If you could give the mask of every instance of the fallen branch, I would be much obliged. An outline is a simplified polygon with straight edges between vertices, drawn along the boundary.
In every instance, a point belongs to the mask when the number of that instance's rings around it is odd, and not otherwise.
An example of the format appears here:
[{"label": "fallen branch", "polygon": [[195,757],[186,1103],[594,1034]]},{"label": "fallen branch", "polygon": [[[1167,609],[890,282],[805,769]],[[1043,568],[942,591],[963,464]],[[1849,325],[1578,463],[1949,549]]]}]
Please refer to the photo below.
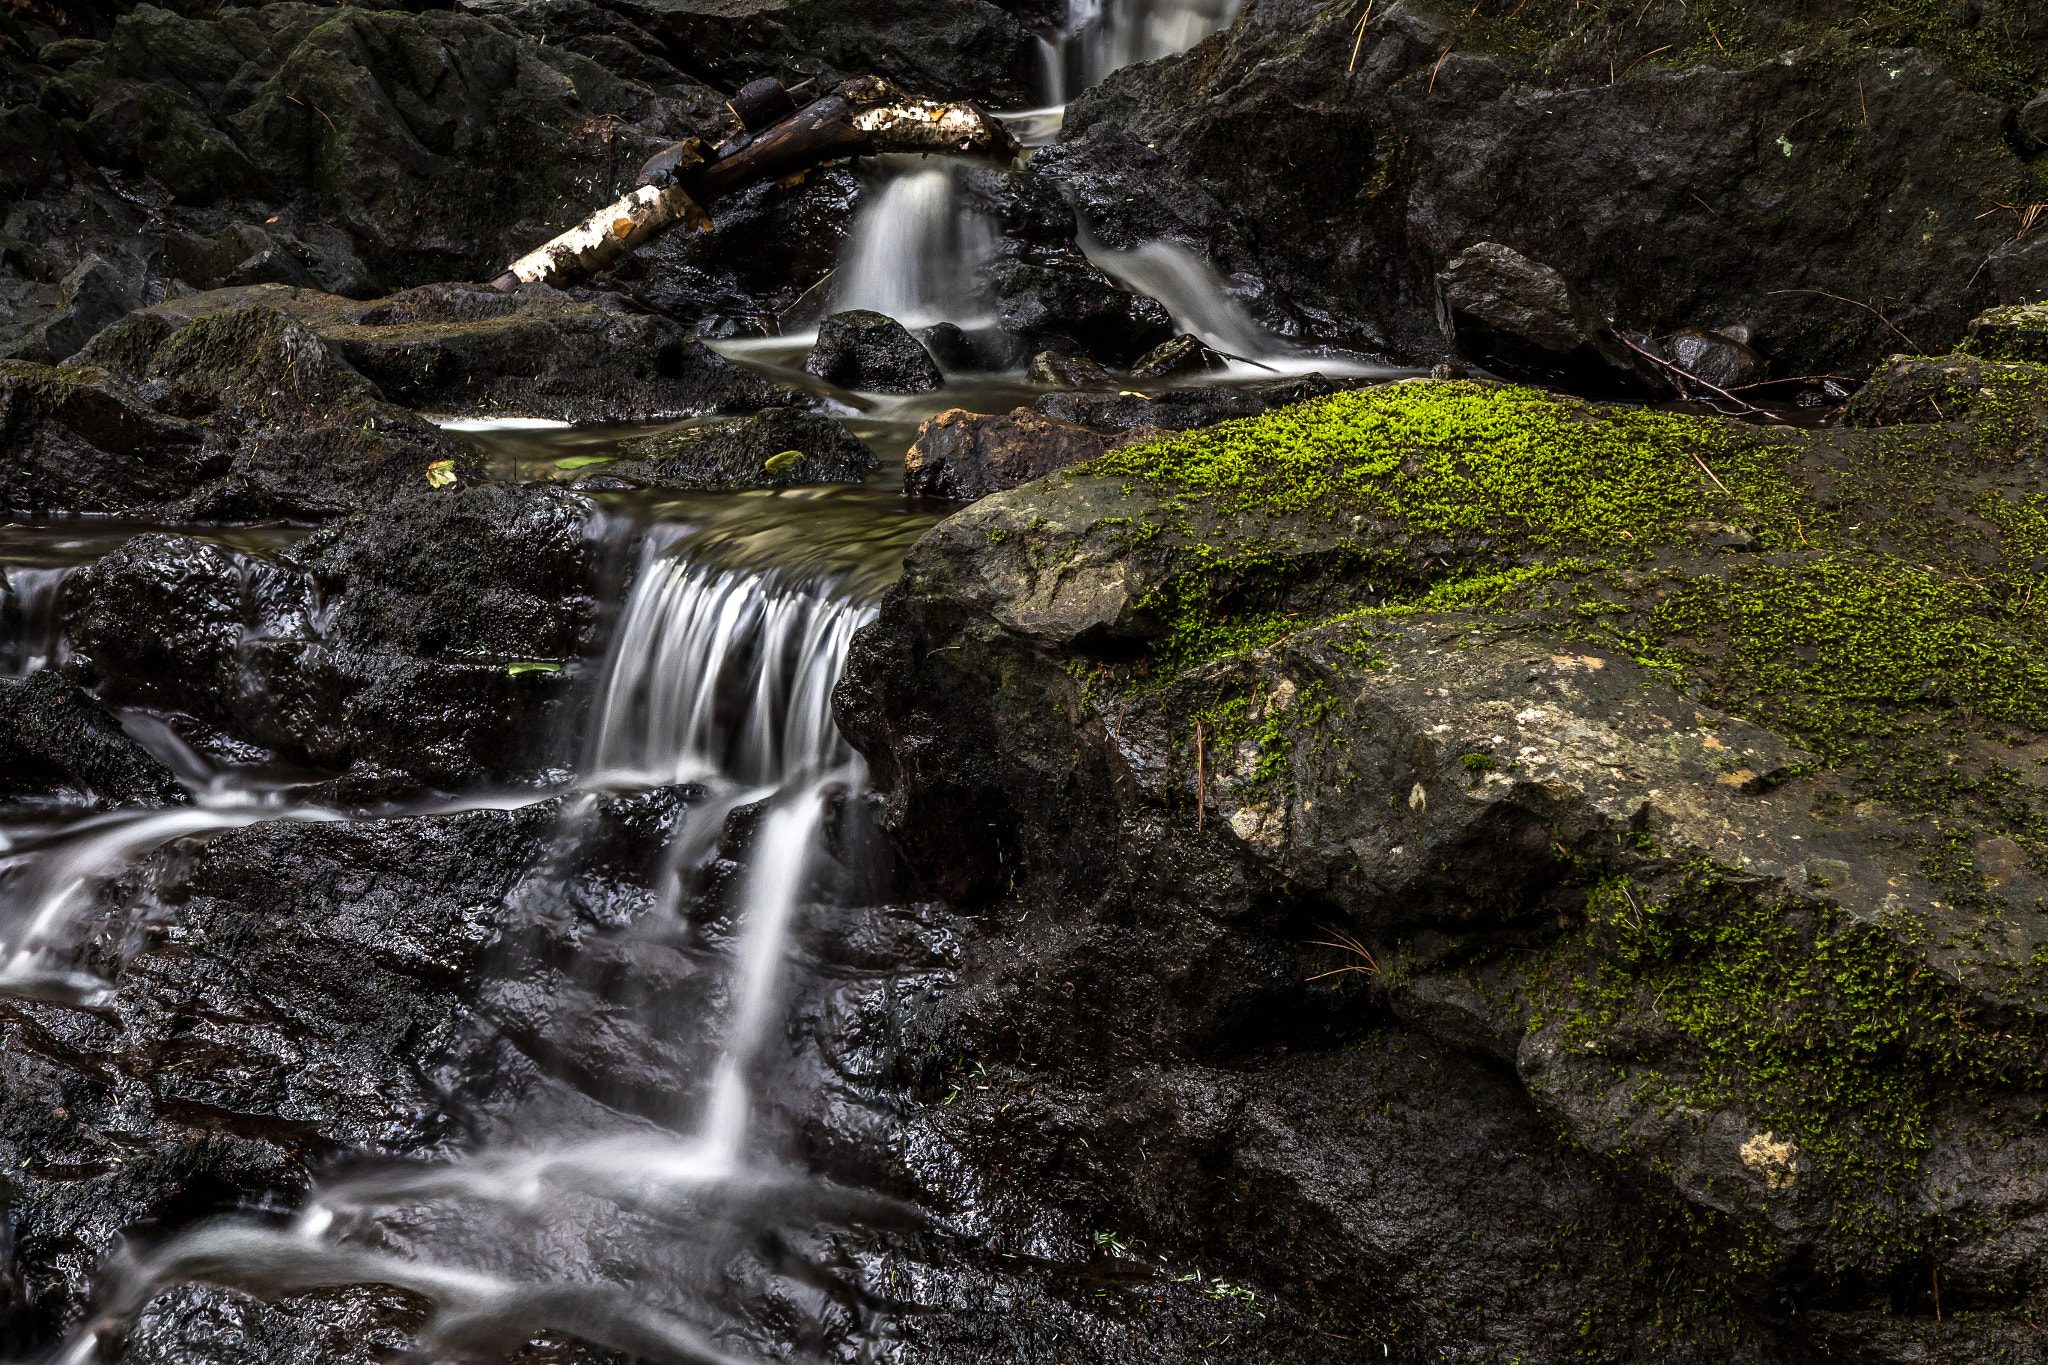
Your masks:
[{"label": "fallen branch", "polygon": [[1679,378],[1681,393],[1687,383],[1696,384],[1721,396],[1742,409],[1772,422],[1783,424],[1784,419],[1737,397],[1732,393],[1694,375],[1675,364],[1634,343],[1617,329],[1612,334],[1638,354],[1669,371]]},{"label": "fallen branch", "polygon": [[[974,154],[1008,162],[1018,153],[1017,144],[1000,122],[973,103],[946,103],[909,97],[890,82],[873,76],[845,82],[838,90],[755,131],[745,131],[706,156],[695,138],[679,143],[649,161],[642,173],[644,185],[518,260],[490,283],[507,292],[526,282],[566,287],[612,266],[649,241],[678,226],[711,224],[707,206],[762,181],[782,179],[853,157],[897,153]],[[782,104],[755,83],[733,99],[734,111],[744,122]]]}]

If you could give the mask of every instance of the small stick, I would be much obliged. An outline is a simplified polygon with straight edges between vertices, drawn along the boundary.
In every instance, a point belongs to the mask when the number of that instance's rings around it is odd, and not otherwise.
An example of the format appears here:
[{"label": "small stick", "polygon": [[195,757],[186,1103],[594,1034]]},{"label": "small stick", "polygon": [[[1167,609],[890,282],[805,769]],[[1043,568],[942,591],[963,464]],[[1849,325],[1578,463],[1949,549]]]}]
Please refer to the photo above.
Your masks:
[{"label": "small stick", "polygon": [[1862,75],[1859,74],[1858,82],[1859,94],[1859,102],[1861,106],[1864,125],[1867,129],[1870,125]]},{"label": "small stick", "polygon": [[1741,408],[1773,422],[1783,424],[1783,419],[1776,415],[1736,397],[1731,393],[1691,374],[1680,367],[1636,345],[1616,329],[1614,335],[1633,351],[1679,376],[1682,388],[1684,381],[1695,383],[1720,395]]},{"label": "small stick", "polygon": [[1695,461],[1719,489],[1727,496],[1733,496],[1711,469],[1697,453],[1689,450],[1688,452]]},{"label": "small stick", "polygon": [[1707,209],[1710,215],[1718,217],[1718,213],[1703,199],[1696,194],[1690,194],[1694,199]]},{"label": "small stick", "polygon": [[1198,720],[1196,726],[1198,781],[1198,834],[1202,831],[1206,805],[1205,786],[1205,777],[1202,722]]},{"label": "small stick", "polygon": [[1433,93],[1433,87],[1438,71],[1443,63],[1455,46],[1455,41],[1449,44],[1433,66],[1429,83],[1425,94]]}]

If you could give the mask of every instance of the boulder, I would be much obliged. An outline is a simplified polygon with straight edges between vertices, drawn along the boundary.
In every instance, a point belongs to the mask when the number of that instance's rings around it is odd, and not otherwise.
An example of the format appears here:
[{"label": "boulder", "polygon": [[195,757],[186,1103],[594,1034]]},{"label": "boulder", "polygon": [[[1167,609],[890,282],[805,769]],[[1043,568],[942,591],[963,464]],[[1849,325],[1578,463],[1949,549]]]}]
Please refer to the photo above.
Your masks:
[{"label": "boulder", "polygon": [[981,363],[970,335],[956,324],[949,322],[941,322],[916,329],[912,334],[927,351],[944,369],[952,371],[971,371],[988,367]]},{"label": "boulder", "polygon": [[46,796],[82,791],[101,807],[182,804],[191,799],[171,770],[127,734],[102,704],[52,670],[44,669],[18,680],[0,678],[0,782],[9,796]]},{"label": "boulder", "polygon": [[942,388],[944,377],[926,349],[896,320],[868,310],[851,310],[831,315],[820,325],[817,339],[805,362],[805,371],[840,387],[876,392],[913,393]]},{"label": "boulder", "polygon": [[1047,349],[1034,356],[1027,370],[1027,378],[1034,384],[1065,389],[1100,389],[1114,387],[1118,381],[1114,375],[1090,358]]},{"label": "boulder", "polygon": [[[1540,383],[1591,396],[1633,398],[1665,395],[1669,390],[1557,272],[1499,244],[1484,241],[1455,256],[1437,277],[1440,318],[1451,352],[1507,378]],[[1704,353],[1705,343],[1698,343],[1688,353]]]},{"label": "boulder", "polygon": [[635,420],[747,411],[777,403],[807,405],[811,400],[727,361],[670,319],[631,311],[614,296],[575,297],[541,286],[526,286],[509,295],[481,286],[442,284],[420,287],[366,303],[274,283],[185,295],[144,311],[176,323],[268,307],[287,313],[313,332],[389,400],[416,409],[466,416],[542,416],[568,420]]},{"label": "boulder", "polygon": [[[1958,56],[1969,37],[1957,10],[1936,33],[1867,32],[1836,55],[1813,13],[1774,6],[1747,12],[1733,42],[1722,23],[1676,7],[1589,38],[1566,6],[1522,11],[1512,33],[1466,13],[1380,5],[1369,17],[1331,0],[1265,0],[1195,52],[1124,68],[1072,102],[1058,142],[1035,153],[1026,174],[1064,196],[1112,251],[1166,239],[1190,247],[1226,276],[1259,282],[1247,301],[1257,319],[1282,334],[1365,348],[1420,366],[1446,356],[1434,315],[1434,275],[1473,242],[1506,243],[1565,274],[1604,319],[1656,334],[1743,317],[1765,339],[1777,374],[1845,373],[1900,347],[1894,324],[1928,351],[1951,345],[1994,288],[1996,302],[2036,301],[2048,281],[2038,253],[2018,261],[2012,214],[1985,216],[1978,186],[2013,182],[2021,163],[2007,132],[2014,107],[2042,88],[2036,57],[2009,68],[1988,56]],[[1839,125],[1855,147],[1846,161],[1820,129]],[[1686,167],[1678,192],[1651,166]],[[1904,134],[1913,127],[1945,129],[1939,145]],[[1883,320],[1853,301],[1887,299]]]},{"label": "boulder", "polygon": [[130,283],[114,265],[97,255],[88,255],[58,282],[55,312],[0,348],[5,357],[52,365],[76,354],[101,330],[127,313],[134,304]]},{"label": "boulder", "polygon": [[904,492],[910,496],[972,501],[1101,455],[1109,438],[1076,424],[1020,408],[1005,416],[979,415],[955,408],[925,420],[905,457]]},{"label": "boulder", "polygon": [[994,285],[998,299],[998,319],[1001,327],[1036,349],[1056,340],[1074,342],[1092,359],[1118,366],[1173,338],[1172,317],[1158,301],[1120,288],[1076,250],[1070,249],[1048,259],[1034,258],[1005,264],[995,272]]},{"label": "boulder", "polygon": [[1183,334],[1148,351],[1130,366],[1129,374],[1136,380],[1153,380],[1187,374],[1228,369],[1229,360],[1195,336]]},{"label": "boulder", "polygon": [[2048,359],[2048,303],[2022,303],[1991,309],[1970,320],[1961,350],[1971,355],[1997,361],[2040,362]]},{"label": "boulder", "polygon": [[680,428],[625,444],[618,462],[599,466],[577,481],[583,486],[597,488],[636,487],[710,488],[781,487],[803,484],[863,482],[881,463],[872,450],[833,419],[789,408],[768,408],[752,417]]},{"label": "boulder", "polygon": [[1682,329],[1663,341],[1662,345],[1672,361],[1688,374],[1718,388],[1731,391],[1761,383],[1766,377],[1767,367],[1759,354],[1750,346],[1746,328],[1736,327],[1716,330]]},{"label": "boulder", "polygon": [[[2000,605],[2036,573],[2026,502],[2041,476],[2041,426],[2011,365],[1975,362],[1997,421],[1799,431],[1593,405],[1475,381],[1403,382],[1119,451],[980,500],[926,535],[850,659],[835,710],[884,797],[883,824],[919,886],[980,914],[961,988],[922,1029],[941,1054],[1021,1059],[957,1115],[937,1075],[925,1130],[1031,1190],[1057,1178],[1061,1203],[1169,1258],[1196,1244],[1255,1278],[1308,1275],[1316,1303],[1434,1355],[1512,1346],[1535,1358],[1664,1359],[1631,1322],[1559,1311],[1594,1283],[1656,1296],[1642,1269],[1718,1242],[1749,1247],[1739,1319],[1681,1314],[1703,1359],[1727,1330],[1776,1359],[1851,1347],[1902,1365],[1939,1338],[1949,1360],[2003,1347],[2017,1321],[1998,1308],[1967,1324],[1882,1288],[1905,1228],[1948,1298],[1987,1292],[2030,1253],[2034,1183],[2008,1174],[2048,1157],[2007,1118],[2035,1106],[2048,1032],[2048,929],[2030,909],[2048,890],[2029,823],[2048,801],[2033,755],[2048,749],[2048,639]],[[1421,1075],[1468,1100],[1488,1074],[1488,1115],[1557,1126],[1553,1191],[1574,1208],[1459,1244],[1435,1275],[1402,1280],[1414,1248],[1383,1233],[1391,1179],[1427,1210],[1443,1180],[1401,1157],[1363,1183],[1285,1178],[1291,1150],[1330,1170],[1328,1118],[1367,1122],[1302,1079],[1386,1067],[1397,1035]],[[1533,1274],[1562,1244],[1548,1233],[1652,1207],[1688,1210],[1668,1252],[1608,1254],[1588,1240],[1571,1275]],[[1482,1222],[1519,1200],[1520,1158],[1497,1149],[1503,1184],[1451,1179]],[[1821,1317],[1780,1305],[1820,1260],[1846,1269]],[[1230,1086],[1170,1057],[1232,1057]],[[1258,1212],[1216,1244],[1249,1187]],[[1318,1228],[1314,1249],[1259,1228]],[[2015,1166],[1975,1164],[2009,1141]],[[1073,1166],[1048,1154],[1122,1152]],[[2001,1038],[1954,1021],[1998,1018]],[[1590,1171],[1624,1176],[1593,1196]]]},{"label": "boulder", "polygon": [[70,672],[112,703],[163,711],[204,752],[241,759],[267,751],[305,768],[341,775],[328,796],[350,802],[390,799],[429,787],[452,791],[486,780],[531,781],[561,761],[548,719],[565,703],[576,662],[593,646],[598,611],[592,596],[599,548],[585,535],[594,505],[561,486],[521,489],[486,483],[432,489],[421,485],[269,559],[182,536],[143,534],[67,580],[64,589]]}]

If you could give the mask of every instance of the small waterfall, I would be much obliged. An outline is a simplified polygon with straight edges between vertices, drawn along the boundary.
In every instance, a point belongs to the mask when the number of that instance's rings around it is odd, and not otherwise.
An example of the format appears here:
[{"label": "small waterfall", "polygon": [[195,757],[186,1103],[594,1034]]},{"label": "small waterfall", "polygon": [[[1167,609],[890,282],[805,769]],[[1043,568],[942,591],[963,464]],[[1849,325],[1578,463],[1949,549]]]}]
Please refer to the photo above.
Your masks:
[{"label": "small waterfall", "polygon": [[969,328],[986,322],[990,309],[979,282],[980,271],[993,256],[998,239],[994,222],[966,201],[958,185],[964,168],[947,161],[932,162],[912,157],[877,158],[883,177],[862,204],[833,282],[831,310],[867,309],[890,316],[912,328],[948,320]]},{"label": "small waterfall", "polygon": [[1113,251],[1085,237],[1081,243],[1090,259],[1129,290],[1151,296],[1165,306],[1179,329],[1197,336],[1216,349],[1234,356],[1257,358],[1288,351],[1284,344],[1256,323],[1242,307],[1226,293],[1221,277],[1192,251],[1164,240],[1146,243],[1128,251]]},{"label": "small waterfall", "polygon": [[[723,1020],[646,1020],[648,1027],[701,1027],[721,1038],[696,1119],[672,1132],[622,1118],[619,1132],[536,1130],[465,1159],[355,1174],[317,1190],[288,1230],[217,1222],[179,1236],[145,1256],[117,1256],[102,1287],[103,1315],[79,1329],[62,1358],[70,1365],[90,1365],[97,1333],[128,1319],[164,1289],[194,1278],[267,1295],[361,1282],[402,1286],[435,1304],[420,1345],[430,1358],[466,1357],[548,1330],[568,1332],[600,1348],[675,1365],[739,1365],[698,1318],[730,1292],[730,1257],[821,1210],[859,1208],[861,1198],[780,1167],[750,1150],[756,1065],[779,1020],[788,943],[833,797],[863,784],[866,769],[833,726],[828,702],[856,630],[875,615],[872,603],[835,594],[832,584],[694,564],[677,553],[689,544],[649,537],[594,698],[583,795],[566,802],[562,828],[572,844],[598,789],[684,782],[700,785],[657,880],[669,888],[645,920],[677,916],[682,871],[711,848],[735,811],[756,804],[738,899]],[[588,1243],[588,1256],[614,1276],[627,1251],[644,1258],[688,1312],[683,1317],[562,1265],[583,1264],[565,1246]],[[80,849],[81,867],[100,856]]]},{"label": "small waterfall", "polygon": [[1236,20],[1245,0],[1069,0],[1066,18],[1057,34],[1047,40],[1054,50],[1043,94],[1047,103],[1061,103],[1096,84],[1122,66],[1182,53]]},{"label": "small waterfall", "polygon": [[62,588],[75,568],[16,568],[5,571],[4,592],[0,592],[0,677],[20,677],[38,669],[61,664],[68,650],[61,613]]}]

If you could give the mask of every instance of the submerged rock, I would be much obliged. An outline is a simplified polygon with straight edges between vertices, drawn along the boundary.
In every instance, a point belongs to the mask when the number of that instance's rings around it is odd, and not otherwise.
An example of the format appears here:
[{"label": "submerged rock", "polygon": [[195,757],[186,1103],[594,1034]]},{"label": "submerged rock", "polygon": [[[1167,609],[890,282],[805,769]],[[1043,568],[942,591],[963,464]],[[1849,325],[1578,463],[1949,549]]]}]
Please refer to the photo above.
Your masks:
[{"label": "submerged rock", "polygon": [[117,720],[96,699],[47,668],[19,680],[0,679],[0,788],[10,795],[56,795],[71,791],[84,793],[101,806],[147,806],[187,803],[190,797],[171,771],[124,731]]},{"label": "submerged rock", "polygon": [[1229,361],[1195,336],[1183,334],[1153,348],[1131,365],[1129,373],[1133,379],[1150,380],[1185,374],[1227,369]]},{"label": "submerged rock", "polygon": [[943,375],[927,350],[896,320],[868,310],[851,310],[828,316],[819,328],[817,339],[805,362],[805,371],[833,384],[852,389],[888,393],[916,393],[942,388]]},{"label": "submerged rock", "polygon": [[768,408],[750,418],[682,428],[626,444],[620,461],[599,467],[577,481],[585,487],[691,487],[695,488],[780,487],[802,484],[862,482],[881,465],[874,452],[833,419],[788,408]]},{"label": "submerged rock", "polygon": [[1683,329],[1662,342],[1672,361],[1689,374],[1723,390],[1734,390],[1761,383],[1766,377],[1767,367],[1761,357],[1748,343],[1747,328],[1717,330]]},{"label": "submerged rock", "polygon": [[1069,389],[1099,389],[1112,386],[1117,382],[1115,376],[1091,359],[1055,350],[1045,350],[1032,357],[1026,376],[1034,384]]},{"label": "submerged rock", "polygon": [[1105,364],[1120,365],[1171,339],[1174,331],[1169,313],[1157,300],[1122,289],[1076,251],[1069,250],[1049,260],[1029,259],[1006,265],[995,273],[999,325],[1035,350],[1063,340],[1077,345],[1088,357]]}]

